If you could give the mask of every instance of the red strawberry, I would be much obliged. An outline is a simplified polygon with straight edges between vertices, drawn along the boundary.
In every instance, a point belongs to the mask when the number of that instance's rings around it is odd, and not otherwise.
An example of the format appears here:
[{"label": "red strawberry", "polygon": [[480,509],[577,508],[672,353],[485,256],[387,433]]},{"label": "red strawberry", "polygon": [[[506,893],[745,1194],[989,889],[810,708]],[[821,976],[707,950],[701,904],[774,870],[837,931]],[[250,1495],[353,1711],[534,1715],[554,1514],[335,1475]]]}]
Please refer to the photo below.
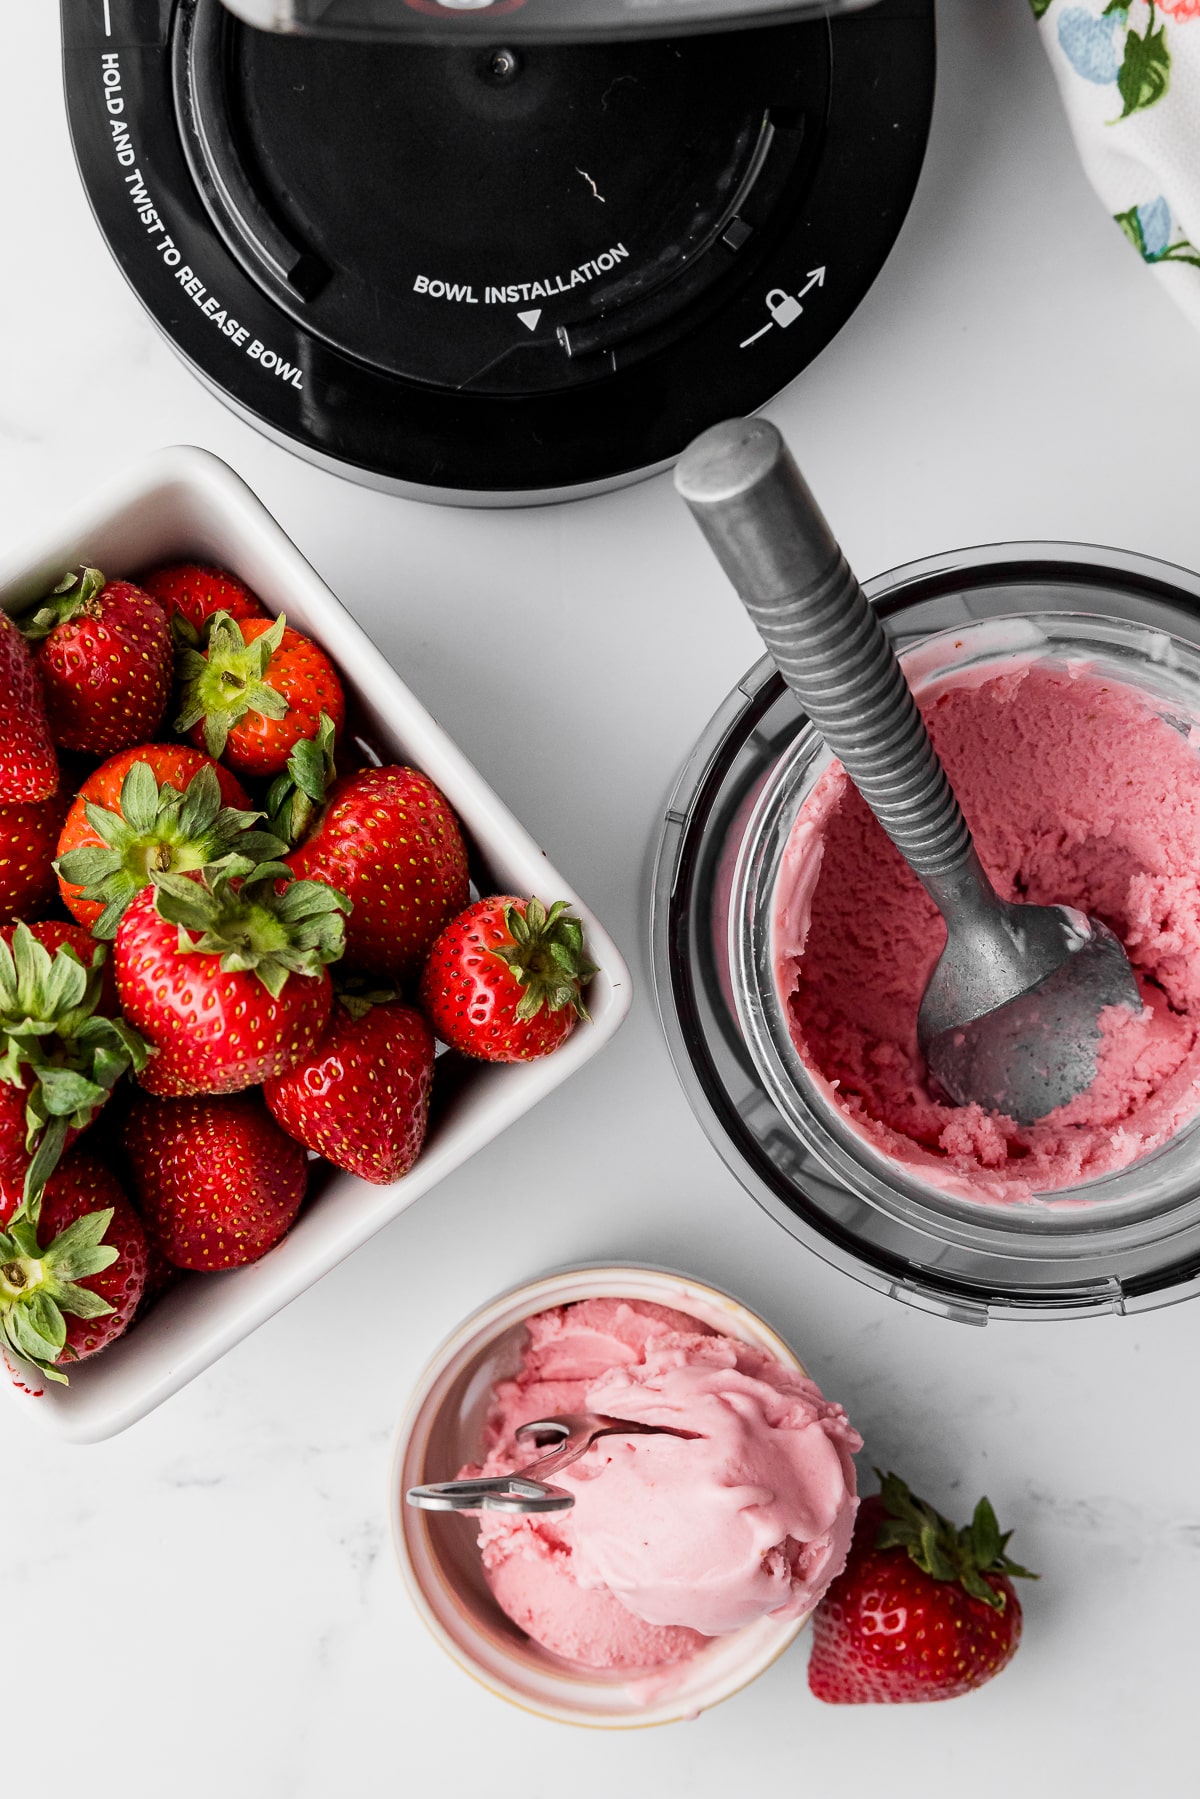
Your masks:
[{"label": "red strawberry", "polygon": [[178,617],[199,633],[208,618],[222,610],[235,619],[263,618],[267,611],[247,587],[230,574],[214,568],[193,564],[175,564],[156,569],[142,578],[141,586],[156,599],[170,620]]},{"label": "red strawberry", "polygon": [[294,1221],[305,1193],[308,1164],[304,1150],[277,1127],[256,1094],[162,1100],[140,1095],[127,1121],[124,1141],[133,1174],[134,1189],[151,1243],[176,1267],[205,1271],[238,1266],[256,1260],[280,1240]]},{"label": "red strawberry", "polygon": [[75,924],[46,922],[0,927],[0,1175],[11,1181],[27,1180],[31,1191],[44,1182],[63,1151],[92,1120],[125,1070],[142,1068],[147,1054],[145,1042],[117,1013],[105,951]]},{"label": "red strawberry", "polygon": [[334,665],[317,645],[287,626],[284,617],[237,621],[219,611],[208,624],[204,649],[185,647],[180,651],[181,711],[174,727],[206,751],[246,775],[272,776],[284,771],[296,741],[316,735],[323,712],[332,720],[335,734],[341,732],[345,715],[344,695]]},{"label": "red strawberry", "polygon": [[44,800],[22,803],[0,803],[0,917],[30,917],[45,909],[57,893],[53,860],[71,796],[64,787]]},{"label": "red strawberry", "polygon": [[904,1482],[890,1474],[882,1477],[882,1493],[863,1502],[846,1567],[822,1599],[814,1618],[808,1685],[816,1697],[830,1703],[903,1703],[953,1698],[983,1685],[1010,1662],[1020,1640],[1023,1612],[1009,1576],[1035,1578],[1005,1554],[1010,1532],[1002,1536],[988,1500],[980,1500],[970,1526],[959,1530],[910,1493]]},{"label": "red strawberry", "polygon": [[335,783],[325,809],[309,837],[286,859],[299,877],[328,881],[348,896],[354,906],[346,927],[345,968],[394,981],[417,974],[441,928],[466,904],[468,893],[467,853],[458,822],[443,794],[427,776],[409,767],[388,766],[363,770]]},{"label": "red strawberry", "polygon": [[151,738],[160,725],[169,699],[173,662],[173,647],[167,618],[157,601],[130,581],[107,581],[98,570],[87,568],[79,576],[67,575],[50,596],[21,620],[20,629],[35,651],[43,679],[47,712],[54,741],[62,747],[92,755],[106,755]]},{"label": "red strawberry", "polygon": [[248,809],[249,799],[233,774],[188,746],[148,745],[114,756],[87,778],[71,808],[59,840],[57,868],[63,901],[76,918],[101,938],[112,938],[128,902],[156,873],[188,873],[220,859],[234,849],[255,861],[282,853],[287,846],[275,836],[250,829],[263,814]]},{"label": "red strawberry", "polygon": [[120,1336],[135,1315],[145,1285],[148,1247],[142,1224],[113,1174],[91,1155],[76,1153],[63,1162],[47,1183],[36,1216],[20,1205],[20,1186],[0,1183],[0,1346],[42,1370],[52,1381],[67,1382],[59,1363],[92,1356]]},{"label": "red strawberry", "polygon": [[556,902],[548,912],[536,897],[526,901],[510,895],[479,899],[450,922],[434,944],[420,984],[420,1002],[440,1039],[465,1054],[490,1061],[515,1062],[542,1057],[557,1048],[571,1033],[578,1018],[588,1019],[580,989],[598,970],[583,954],[582,926],[566,909],[567,902]]},{"label": "red strawberry", "polygon": [[325,965],[341,954],[343,897],[324,884],[296,881],[282,863],[255,864],[233,854],[200,876],[160,875],[130,903],[118,928],[115,950],[118,989],[124,1014],[158,1051],[138,1076],[146,1090],[163,1096],[234,1092],[283,1072],[311,1051],[327,1023],[333,993]]},{"label": "red strawberry", "polygon": [[377,998],[343,992],[334,1005],[329,1028],[315,1049],[291,1070],[264,1083],[264,1097],[270,1112],[288,1134],[338,1167],[381,1185],[400,1179],[417,1160],[425,1135],[435,1059],[434,1038],[420,1012],[386,994]]},{"label": "red strawberry", "polygon": [[147,1239],[147,1274],[139,1309],[139,1316],[145,1314],[168,1291],[177,1283],[181,1276],[181,1271],[174,1266],[156,1246]]},{"label": "red strawberry", "polygon": [[29,649],[14,622],[0,610],[0,802],[20,804],[41,801],[56,792],[59,784],[59,771],[50,732],[40,674]]}]

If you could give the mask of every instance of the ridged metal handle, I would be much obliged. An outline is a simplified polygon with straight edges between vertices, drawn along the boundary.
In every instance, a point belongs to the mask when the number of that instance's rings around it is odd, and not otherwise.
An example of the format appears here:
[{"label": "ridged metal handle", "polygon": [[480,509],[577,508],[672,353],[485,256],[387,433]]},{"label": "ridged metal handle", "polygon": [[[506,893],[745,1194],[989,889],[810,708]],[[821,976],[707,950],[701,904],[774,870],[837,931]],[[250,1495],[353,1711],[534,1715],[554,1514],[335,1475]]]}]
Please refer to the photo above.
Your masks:
[{"label": "ridged metal handle", "polygon": [[776,428],[765,420],[733,420],[714,427],[695,440],[676,465],[675,483],[748,611],[788,685],[833,752],[839,758],[894,843],[937,899],[948,883],[955,889],[981,875],[967,826],[889,640]]}]

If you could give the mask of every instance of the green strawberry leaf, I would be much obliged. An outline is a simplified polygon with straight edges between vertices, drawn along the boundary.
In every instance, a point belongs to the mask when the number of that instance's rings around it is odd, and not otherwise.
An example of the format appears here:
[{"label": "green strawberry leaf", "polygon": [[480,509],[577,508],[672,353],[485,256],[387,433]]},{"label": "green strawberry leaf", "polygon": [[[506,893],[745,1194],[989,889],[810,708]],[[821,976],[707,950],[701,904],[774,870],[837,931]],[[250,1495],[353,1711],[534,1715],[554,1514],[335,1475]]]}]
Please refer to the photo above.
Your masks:
[{"label": "green strawberry leaf", "polygon": [[1003,1551],[1003,1543],[994,1510],[987,1498],[981,1498],[976,1507],[970,1530],[970,1549],[977,1566],[990,1567],[996,1564]]},{"label": "green strawberry leaf", "polygon": [[[130,831],[136,835],[145,836],[154,830],[159,810],[159,787],[153,771],[147,762],[140,760],[134,762],[123,780],[120,799],[121,814]],[[203,771],[211,776],[211,771]]]},{"label": "green strawberry leaf", "polygon": [[97,1293],[73,1283],[65,1283],[56,1289],[55,1299],[60,1310],[84,1319],[92,1319],[110,1314],[115,1310],[114,1306]]},{"label": "green strawberry leaf", "polygon": [[69,1117],[82,1110],[88,1112],[103,1103],[107,1096],[108,1090],[71,1069],[47,1066],[40,1071],[39,1076],[45,1108],[50,1116]]},{"label": "green strawberry leaf", "polygon": [[335,776],[335,731],[332,719],[323,711],[314,737],[297,740],[292,751],[285,771],[275,778],[267,793],[266,806],[270,826],[290,847],[298,843],[306,834]]},{"label": "green strawberry leaf", "polygon": [[29,1299],[20,1301],[11,1314],[21,1340],[32,1359],[57,1360],[64,1348],[66,1337],[66,1324],[61,1312],[54,1300],[43,1290],[38,1290]]}]

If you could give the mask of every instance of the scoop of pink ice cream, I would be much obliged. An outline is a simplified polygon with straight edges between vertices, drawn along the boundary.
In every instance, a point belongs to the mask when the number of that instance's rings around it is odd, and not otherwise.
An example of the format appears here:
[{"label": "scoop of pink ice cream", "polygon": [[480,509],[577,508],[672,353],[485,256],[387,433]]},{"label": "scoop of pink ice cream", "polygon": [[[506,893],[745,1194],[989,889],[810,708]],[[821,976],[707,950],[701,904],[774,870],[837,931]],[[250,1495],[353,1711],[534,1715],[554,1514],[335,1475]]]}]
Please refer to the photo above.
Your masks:
[{"label": "scoop of pink ice cream", "polygon": [[664,1435],[608,1436],[554,1480],[576,1496],[570,1513],[521,1518],[484,1513],[480,1538],[486,1575],[500,1606],[543,1647],[591,1667],[630,1670],[665,1666],[692,1653],[706,1641],[768,1615],[791,1619],[809,1611],[844,1564],[857,1504],[852,1456],[862,1444],[839,1406],[826,1402],[813,1382],[767,1355],[680,1314],[639,1302],[594,1300],[540,1314],[528,1322],[529,1340],[518,1376],[496,1386],[487,1431],[486,1473],[507,1472],[530,1458],[512,1434],[520,1423],[558,1411],[590,1410],[697,1433],[691,1438]]},{"label": "scoop of pink ice cream", "polygon": [[855,1129],[875,1147],[939,1185],[985,1201],[1019,1200],[1094,1179],[1128,1165],[1172,1137],[1200,1109],[1200,757],[1191,738],[1131,689],[1082,667],[1028,661],[987,678],[947,683],[921,707],[975,835],[982,861],[1003,898],[1072,905],[1109,923],[1127,947],[1145,1004],[1140,1016],[1116,1007],[1102,1017],[1096,1077],[1088,1091],[1029,1127],[975,1106],[955,1108],[931,1090],[915,1037],[919,1002],[946,935],[936,908],[836,762],[818,783],[799,816],[781,868],[774,922],[778,977],[800,1056]]}]

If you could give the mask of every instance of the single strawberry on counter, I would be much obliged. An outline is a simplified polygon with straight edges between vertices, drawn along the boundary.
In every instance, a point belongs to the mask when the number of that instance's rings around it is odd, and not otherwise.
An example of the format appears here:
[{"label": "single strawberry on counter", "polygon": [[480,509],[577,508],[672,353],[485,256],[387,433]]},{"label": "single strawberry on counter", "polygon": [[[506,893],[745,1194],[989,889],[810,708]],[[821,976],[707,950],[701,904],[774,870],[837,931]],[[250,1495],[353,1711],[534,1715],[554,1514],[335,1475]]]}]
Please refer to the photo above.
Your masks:
[{"label": "single strawberry on counter", "polygon": [[112,939],[128,903],[155,875],[192,872],[210,865],[235,850],[255,862],[280,856],[288,846],[274,835],[252,829],[263,814],[249,809],[249,799],[232,773],[188,746],[146,745],[111,758],[86,780],[72,804],[58,843],[57,871],[62,898],[70,913],[101,939]]},{"label": "single strawberry on counter", "polygon": [[466,903],[469,889],[466,847],[455,814],[436,784],[417,769],[393,765],[361,770],[336,782],[310,835],[286,860],[299,877],[326,881],[347,895],[354,906],[346,927],[345,968],[381,980],[400,980],[417,976],[438,933]]},{"label": "single strawberry on counter", "polygon": [[77,1152],[66,1158],[49,1179],[35,1209],[21,1204],[21,1185],[0,1181],[0,1347],[37,1368],[52,1381],[67,1384],[61,1364],[95,1355],[122,1334],[138,1309],[147,1276],[147,1242],[142,1223],[111,1170],[89,1154]]},{"label": "single strawberry on counter", "polygon": [[375,994],[344,991],[336,995],[328,1029],[313,1051],[286,1073],[264,1082],[263,1096],[272,1115],[289,1135],[336,1166],[380,1185],[400,1179],[418,1158],[425,1136],[435,1061],[435,1040],[422,1014],[388,992]]},{"label": "single strawberry on counter", "polygon": [[307,1184],[308,1161],[303,1148],[280,1130],[257,1094],[241,1093],[232,1096],[159,1099],[143,1094],[136,1101],[125,1125],[124,1142],[135,1194],[150,1242],[174,1267],[211,1272],[256,1261],[286,1234],[299,1210]]},{"label": "single strawberry on counter", "polygon": [[170,693],[174,653],[167,616],[154,598],[129,581],[107,581],[97,569],[87,568],[76,574],[67,574],[48,597],[19,619],[19,629],[33,647],[42,676],[51,734],[57,746],[103,757],[152,738],[162,721]]},{"label": "single strawberry on counter", "polygon": [[198,634],[209,617],[222,610],[235,620],[267,617],[266,610],[251,591],[231,574],[215,568],[192,563],[163,566],[142,577],[141,586],[156,599],[172,622],[177,618]]},{"label": "single strawberry on counter", "polygon": [[195,745],[242,774],[269,778],[284,771],[296,741],[316,735],[322,712],[331,718],[336,736],[345,722],[345,700],[333,663],[317,645],[286,625],[285,616],[238,621],[219,611],[207,622],[201,647],[182,647],[177,658],[182,706],[174,727]]},{"label": "single strawberry on counter", "polygon": [[66,1147],[89,1125],[124,1072],[145,1068],[148,1045],[118,1012],[104,947],[93,943],[82,927],[57,920],[0,928],[0,1178],[35,1192],[46,1180]]},{"label": "single strawberry on counter", "polygon": [[46,909],[58,892],[53,864],[60,835],[71,799],[70,792],[63,786],[44,800],[21,803],[0,803],[0,917],[29,918]]},{"label": "single strawberry on counter", "polygon": [[324,883],[296,880],[287,865],[231,855],[196,876],[160,874],[129,903],[118,928],[114,952],[119,997],[126,1017],[157,1052],[138,1074],[143,1087],[159,1096],[234,1092],[284,1072],[310,1052],[326,1027],[333,993],[326,966],[342,954],[345,897]]},{"label": "single strawberry on counter", "polygon": [[519,1062],[550,1054],[569,1036],[578,1019],[588,1019],[581,989],[598,970],[584,955],[581,923],[567,912],[567,902],[556,902],[549,911],[534,897],[527,901],[513,896],[492,896],[476,901],[448,924],[434,943],[420,985],[419,1000],[440,1040],[468,1056],[492,1061]]},{"label": "single strawberry on counter", "polygon": [[0,609],[0,802],[24,804],[45,800],[58,790],[59,769],[52,742],[40,673],[30,651],[15,623]]},{"label": "single strawberry on counter", "polygon": [[977,1689],[1003,1669],[1014,1656],[1021,1636],[1022,1610],[1010,1577],[1037,1578],[1009,1558],[1005,1550],[1011,1533],[1000,1533],[990,1502],[980,1500],[970,1525],[959,1530],[911,1493],[897,1475],[881,1475],[882,1492],[862,1502],[846,1567],[824,1596],[814,1616],[808,1685],[816,1697],[831,1704],[902,1703],[949,1699]]}]

